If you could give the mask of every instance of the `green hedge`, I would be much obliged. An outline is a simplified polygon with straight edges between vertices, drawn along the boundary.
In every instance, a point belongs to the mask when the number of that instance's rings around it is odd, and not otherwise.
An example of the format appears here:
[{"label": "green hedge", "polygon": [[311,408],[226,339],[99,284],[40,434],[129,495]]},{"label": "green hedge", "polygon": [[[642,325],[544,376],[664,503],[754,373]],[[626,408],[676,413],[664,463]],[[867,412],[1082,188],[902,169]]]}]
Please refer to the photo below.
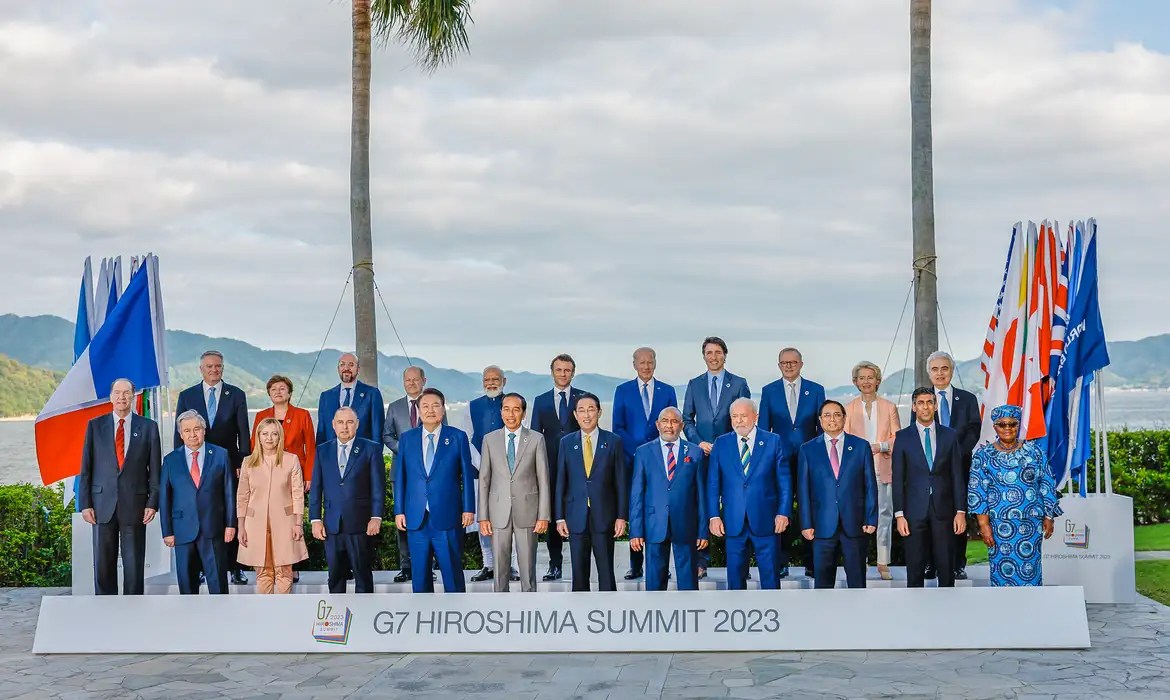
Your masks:
[{"label": "green hedge", "polygon": [[[61,489],[21,484],[0,487],[0,587],[25,586],[70,586],[71,511],[63,506]],[[1113,431],[1109,434],[1114,492],[1133,498],[1135,525],[1170,522],[1170,431]],[[386,518],[382,533],[374,539],[374,570],[398,570],[397,538],[394,533],[392,499],[388,483],[386,498]],[[322,570],[326,568],[323,543],[312,538],[306,512],[305,533],[310,557],[296,567],[303,570]],[[464,542],[464,569],[475,570],[482,568],[482,559],[476,534],[466,534]],[[711,567],[725,566],[724,542],[720,537],[711,542]],[[893,565],[903,565],[901,539],[895,532],[892,555]],[[802,566],[807,543],[801,542],[791,563],[793,567]],[[625,570],[627,562],[619,561],[614,564],[620,574]],[[875,544],[870,540],[870,561],[875,560]],[[1087,473],[1092,474],[1095,467],[1091,461]]]}]

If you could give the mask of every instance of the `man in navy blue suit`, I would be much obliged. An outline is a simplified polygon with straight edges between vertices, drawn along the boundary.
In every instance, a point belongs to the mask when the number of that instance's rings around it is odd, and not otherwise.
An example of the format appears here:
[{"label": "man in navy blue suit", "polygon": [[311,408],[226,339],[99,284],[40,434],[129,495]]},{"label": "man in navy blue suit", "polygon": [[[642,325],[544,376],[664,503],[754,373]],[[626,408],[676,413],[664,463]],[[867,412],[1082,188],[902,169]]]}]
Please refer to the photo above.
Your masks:
[{"label": "man in navy blue suit", "polygon": [[183,444],[163,458],[160,482],[160,518],[164,544],[175,549],[177,583],[181,594],[198,594],[201,575],[205,577],[210,594],[227,594],[227,575],[226,544],[235,539],[237,522],[236,501],[236,481],[225,450],[205,442],[206,425],[202,416],[195,410],[187,410],[175,418]]},{"label": "man in navy blue suit", "polygon": [[[538,396],[534,399],[530,429],[543,434],[551,478],[550,491],[556,493],[557,466],[561,441],[564,437],[580,428],[573,411],[576,401],[584,392],[570,385],[575,373],[575,361],[567,354],[559,354],[549,363],[554,388]],[[563,537],[554,526],[546,534],[546,545],[549,556],[549,567],[543,577],[544,581],[559,580],[562,576],[563,554]]]},{"label": "man in navy blue suit", "polygon": [[[651,347],[641,347],[633,352],[633,364],[637,377],[618,386],[614,393],[612,426],[614,431],[621,439],[626,452],[627,464],[632,466],[638,448],[656,439],[658,435],[656,419],[664,408],[678,406],[674,387],[654,379],[656,367],[656,353]],[[634,580],[643,576],[643,553],[631,547],[630,568],[623,577],[627,580]]]},{"label": "man in navy blue suit", "polygon": [[398,529],[406,531],[412,560],[416,564],[412,569],[412,589],[415,593],[434,592],[434,580],[426,563],[434,558],[438,562],[445,592],[465,592],[465,582],[462,564],[462,544],[464,529],[475,521],[475,471],[471,461],[470,445],[466,433],[443,423],[446,399],[438,389],[426,388],[419,399],[420,426],[404,433],[399,440],[399,464],[394,467],[395,522]]},{"label": "man in navy blue suit", "polygon": [[792,482],[783,442],[777,435],[757,429],[758,411],[751,398],[738,398],[731,404],[730,412],[733,431],[716,439],[709,458],[707,494],[710,534],[726,537],[728,589],[745,590],[749,567],[749,545],[754,552],[763,589],[779,589],[779,580],[776,569],[776,535],[787,529],[792,505]]},{"label": "man in navy blue suit", "polygon": [[382,444],[385,408],[379,388],[357,380],[360,369],[357,357],[351,353],[344,353],[339,358],[337,367],[340,383],[322,393],[319,399],[318,418],[316,440],[318,444],[332,440],[335,436],[331,418],[339,408],[351,408],[357,417],[358,423],[358,432],[356,437]]},{"label": "man in navy blue suit", "polygon": [[877,484],[871,449],[867,440],[844,433],[845,410],[842,404],[834,400],[823,401],[819,411],[822,434],[801,446],[798,461],[798,496],[804,527],[801,534],[816,550],[815,588],[835,588],[838,551],[844,560],[848,588],[865,588],[867,537],[876,531],[878,515]]},{"label": "man in navy blue suit", "polygon": [[894,513],[899,534],[905,539],[904,547],[907,567],[907,587],[923,587],[927,566],[933,566],[937,573],[938,587],[953,587],[955,578],[951,564],[954,560],[953,549],[957,535],[962,535],[966,529],[967,480],[963,475],[963,463],[957,431],[936,423],[935,390],[920,386],[911,393],[915,420],[911,425],[896,434],[892,460],[892,489]]},{"label": "man in navy blue suit", "polygon": [[[796,483],[799,451],[802,445],[817,436],[820,431],[818,414],[826,397],[824,387],[801,376],[803,365],[802,355],[797,348],[787,347],[779,352],[778,364],[782,377],[764,387],[761,396],[759,428],[778,434],[785,440],[793,482]],[[789,564],[791,553],[800,539],[794,526],[783,536],[778,546],[779,556],[779,577],[784,578],[789,575]],[[807,547],[805,576],[814,577],[815,572],[813,547]]]},{"label": "man in navy blue suit", "polygon": [[646,550],[646,590],[655,591],[667,590],[669,558],[673,550],[678,590],[698,590],[698,582],[695,555],[708,546],[708,520],[706,516],[706,476],[702,452],[698,445],[681,439],[683,425],[681,411],[674,407],[666,407],[660,411],[656,426],[659,438],[640,446],[635,455],[630,499],[630,546],[632,550]]},{"label": "man in navy blue suit", "polygon": [[[927,361],[928,376],[933,385],[937,407],[935,419],[940,425],[956,430],[961,458],[964,484],[969,477],[973,452],[980,438],[982,422],[977,396],[969,392],[951,386],[955,368],[953,356],[941,350],[931,354]],[[967,535],[965,530],[956,536],[953,545],[953,570],[955,580],[966,580],[966,551]],[[926,578],[933,578],[934,565],[928,565]]]},{"label": "man in navy blue suit", "polygon": [[[197,411],[207,424],[206,441],[225,450],[235,478],[238,479],[240,466],[245,456],[251,453],[250,436],[250,425],[245,392],[240,388],[223,382],[224,360],[223,354],[215,350],[207,350],[200,356],[200,371],[203,379],[201,383],[186,389],[180,393],[176,409],[176,416],[192,409]],[[233,539],[225,548],[231,583],[244,586],[247,581],[237,560],[238,550],[238,540]],[[177,423],[174,438],[174,445],[182,444],[182,440]]]},{"label": "man in navy blue suit", "polygon": [[[730,405],[738,398],[750,398],[751,392],[746,380],[726,370],[725,365],[728,349],[726,343],[719,337],[711,336],[704,339],[702,346],[703,357],[708,370],[690,381],[686,389],[682,411],[686,436],[693,442],[698,444],[706,456],[710,455],[715,439],[731,431]],[[704,549],[697,557],[698,576],[701,580],[706,577],[707,553]]]},{"label": "man in navy blue suit", "polygon": [[620,436],[597,428],[601,410],[599,397],[587,392],[578,397],[574,411],[580,430],[562,438],[558,455],[556,487],[553,504],[554,517],[561,536],[570,540],[573,591],[590,591],[590,553],[596,561],[600,591],[616,591],[616,585],[613,562],[615,538],[622,536],[626,530],[628,514],[628,478],[626,474],[625,453]]},{"label": "man in navy blue suit", "polygon": [[345,593],[348,572],[353,571],[356,593],[373,593],[373,581],[369,538],[380,533],[384,507],[386,479],[381,443],[358,437],[359,421],[353,407],[341,407],[333,414],[331,432],[335,438],[318,444],[310,491],[310,514],[313,536],[325,542],[329,593]]}]

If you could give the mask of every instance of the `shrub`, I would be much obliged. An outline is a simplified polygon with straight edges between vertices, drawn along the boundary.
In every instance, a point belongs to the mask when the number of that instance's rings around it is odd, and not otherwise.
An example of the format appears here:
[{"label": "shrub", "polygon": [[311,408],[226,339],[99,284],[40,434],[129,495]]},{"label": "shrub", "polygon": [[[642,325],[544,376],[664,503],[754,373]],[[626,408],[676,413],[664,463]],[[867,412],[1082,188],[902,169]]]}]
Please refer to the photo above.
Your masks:
[{"label": "shrub", "polygon": [[0,587],[35,586],[68,586],[71,582],[71,511],[63,506],[63,493],[60,487],[52,488],[34,486],[29,484],[0,486]]}]

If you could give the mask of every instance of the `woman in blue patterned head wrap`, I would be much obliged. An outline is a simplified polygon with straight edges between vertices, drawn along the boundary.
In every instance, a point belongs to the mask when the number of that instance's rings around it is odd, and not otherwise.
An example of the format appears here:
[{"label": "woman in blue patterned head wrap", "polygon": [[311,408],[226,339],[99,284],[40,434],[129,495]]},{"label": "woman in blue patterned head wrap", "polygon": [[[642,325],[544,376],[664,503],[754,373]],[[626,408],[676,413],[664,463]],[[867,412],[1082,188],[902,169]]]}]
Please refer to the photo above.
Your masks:
[{"label": "woman in blue patterned head wrap", "polygon": [[1052,536],[1055,516],[1062,515],[1055,486],[1044,452],[1033,443],[1018,440],[1022,411],[1018,406],[1006,405],[993,409],[991,417],[998,440],[981,446],[974,452],[968,488],[968,511],[978,517],[981,536],[989,551],[991,585],[996,586],[1042,586],[1041,556],[1042,540]]}]

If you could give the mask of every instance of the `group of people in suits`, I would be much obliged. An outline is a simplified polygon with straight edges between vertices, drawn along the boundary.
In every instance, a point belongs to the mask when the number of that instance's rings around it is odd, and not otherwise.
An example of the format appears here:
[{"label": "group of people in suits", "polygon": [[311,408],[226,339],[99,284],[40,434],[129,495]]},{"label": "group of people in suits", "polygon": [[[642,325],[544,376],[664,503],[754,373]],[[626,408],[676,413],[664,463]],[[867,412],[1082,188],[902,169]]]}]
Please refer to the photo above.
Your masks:
[{"label": "group of people in suits", "polygon": [[[535,590],[538,539],[544,535],[549,563],[543,581],[562,579],[564,540],[571,551],[573,590],[587,590],[594,568],[600,590],[615,590],[614,541],[629,533],[631,555],[625,579],[645,578],[647,590],[665,590],[672,557],[677,588],[694,590],[706,575],[710,539],[725,537],[729,588],[745,589],[754,558],[762,588],[778,588],[797,542],[804,542],[806,571],[818,588],[835,586],[838,557],[842,558],[849,587],[864,586],[868,537],[878,535],[878,571],[887,578],[892,530],[905,538],[910,586],[936,576],[942,586],[965,576],[966,483],[981,422],[976,397],[950,385],[955,363],[947,353],[934,353],[927,363],[933,386],[913,391],[913,425],[901,430],[894,404],[877,395],[882,370],[870,362],[858,363],[852,376],[861,395],[847,406],[825,398],[824,387],[801,376],[804,360],[796,347],[780,350],[780,378],[764,387],[757,407],[746,380],[726,369],[728,345],[716,336],[701,344],[706,371],[689,381],[681,403],[673,386],[655,379],[656,353],[646,346],[633,352],[635,378],[616,387],[611,431],[600,428],[601,398],[572,386],[577,367],[571,355],[559,354],[549,363],[552,387],[532,400],[504,391],[505,373],[493,364],[483,372],[484,395],[471,402],[464,430],[448,425],[443,392],[426,386],[425,371],[412,365],[402,374],[405,396],[386,407],[378,387],[358,381],[358,359],[347,352],[338,359],[339,384],[320,395],[316,430],[307,411],[291,404],[292,382],[278,374],[267,383],[273,406],[261,412],[249,432],[245,392],[223,382],[223,355],[210,350],[199,359],[203,381],[179,394],[174,452],[162,457],[157,424],[132,412],[134,387],[121,379],[110,390],[115,415],[96,418],[88,426],[80,489],[82,515],[95,526],[95,587],[99,593],[117,593],[116,560],[120,540],[125,566],[124,593],[141,593],[146,523],[160,513],[166,545],[174,547],[180,590],[192,594],[205,581],[211,593],[226,593],[228,583],[247,583],[240,564],[256,567],[261,592],[289,592],[294,576],[291,565],[307,557],[302,536],[306,490],[312,536],[325,542],[330,591],[373,592],[370,539],[381,532],[388,480],[401,564],[395,582],[410,581],[415,592],[433,592],[436,567],[448,592],[465,590],[462,563],[463,532],[478,530],[485,566],[472,580],[492,580],[495,590]],[[393,455],[389,476],[382,460],[384,447]]]}]

